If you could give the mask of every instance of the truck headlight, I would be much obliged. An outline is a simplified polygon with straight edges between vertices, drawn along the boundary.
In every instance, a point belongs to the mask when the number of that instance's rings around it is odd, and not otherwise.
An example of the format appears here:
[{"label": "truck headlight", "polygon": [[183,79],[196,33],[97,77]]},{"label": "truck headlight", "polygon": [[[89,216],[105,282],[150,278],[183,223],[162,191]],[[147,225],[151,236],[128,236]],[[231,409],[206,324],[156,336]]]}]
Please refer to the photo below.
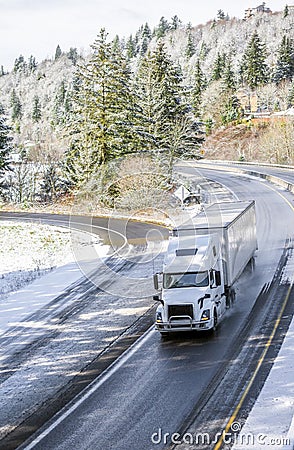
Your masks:
[{"label": "truck headlight", "polygon": [[158,323],[162,323],[163,319],[162,321],[162,313],[160,312],[156,312],[156,322]]},{"label": "truck headlight", "polygon": [[201,321],[206,321],[210,320],[210,310],[208,309],[206,310],[204,310],[201,317]]}]

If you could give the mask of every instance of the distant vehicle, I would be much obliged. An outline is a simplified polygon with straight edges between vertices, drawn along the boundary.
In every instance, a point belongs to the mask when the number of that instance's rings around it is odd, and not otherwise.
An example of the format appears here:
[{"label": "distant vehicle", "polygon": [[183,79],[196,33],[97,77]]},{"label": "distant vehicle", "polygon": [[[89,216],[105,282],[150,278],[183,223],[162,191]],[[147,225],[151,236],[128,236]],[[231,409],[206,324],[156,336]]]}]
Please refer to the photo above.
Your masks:
[{"label": "distant vehicle", "polygon": [[223,318],[227,310],[235,300],[235,294],[234,283],[250,260],[253,260],[257,248],[256,227],[255,201],[245,202],[231,202],[215,203],[186,223],[172,230],[162,272],[154,275],[154,287],[160,293],[153,298],[160,302],[156,312],[155,328],[164,336],[172,332],[215,330]]}]

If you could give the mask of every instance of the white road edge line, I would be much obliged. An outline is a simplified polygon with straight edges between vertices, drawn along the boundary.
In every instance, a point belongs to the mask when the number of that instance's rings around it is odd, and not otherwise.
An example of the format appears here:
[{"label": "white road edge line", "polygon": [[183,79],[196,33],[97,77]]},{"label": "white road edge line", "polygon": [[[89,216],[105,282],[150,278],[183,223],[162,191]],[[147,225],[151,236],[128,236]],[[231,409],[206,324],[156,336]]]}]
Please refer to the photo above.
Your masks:
[{"label": "white road edge line", "polygon": [[[75,402],[65,411],[47,428],[29,444],[24,447],[20,447],[24,450],[30,450],[41,441],[74,411],[87,399],[121,367],[136,351],[140,349],[149,338],[150,333],[155,333],[155,331],[153,324],[137,341],[133,343],[129,349],[125,352],[117,359],[95,380],[87,387],[87,391],[76,402],[74,399],[70,402]],[[62,409],[66,409],[68,407],[67,405]]]}]

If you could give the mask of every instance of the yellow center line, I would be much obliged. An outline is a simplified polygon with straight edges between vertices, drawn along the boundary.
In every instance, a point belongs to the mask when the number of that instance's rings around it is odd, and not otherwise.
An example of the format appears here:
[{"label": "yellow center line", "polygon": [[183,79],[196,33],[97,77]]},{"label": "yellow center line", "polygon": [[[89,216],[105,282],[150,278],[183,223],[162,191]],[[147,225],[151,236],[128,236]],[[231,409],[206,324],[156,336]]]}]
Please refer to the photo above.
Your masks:
[{"label": "yellow center line", "polygon": [[292,210],[293,211],[294,211],[294,207],[286,197],[275,188],[266,184],[264,184],[264,186],[273,191],[283,199],[288,205]]},{"label": "yellow center line", "polygon": [[[215,446],[213,450],[218,450],[221,448],[225,436],[231,429],[232,424],[234,423],[241,408],[247,396],[249,391],[253,384],[262,364],[263,363],[269,348],[271,346],[274,336],[279,325],[283,314],[287,304],[293,284],[292,282],[288,290],[278,317],[276,321],[272,332],[265,346],[261,356],[258,361],[258,363],[254,372],[245,389],[239,402],[229,420],[221,436]],[[269,186],[265,184],[265,186],[273,191],[277,194],[287,203],[290,208],[294,211],[294,207],[286,197],[273,187]]]}]

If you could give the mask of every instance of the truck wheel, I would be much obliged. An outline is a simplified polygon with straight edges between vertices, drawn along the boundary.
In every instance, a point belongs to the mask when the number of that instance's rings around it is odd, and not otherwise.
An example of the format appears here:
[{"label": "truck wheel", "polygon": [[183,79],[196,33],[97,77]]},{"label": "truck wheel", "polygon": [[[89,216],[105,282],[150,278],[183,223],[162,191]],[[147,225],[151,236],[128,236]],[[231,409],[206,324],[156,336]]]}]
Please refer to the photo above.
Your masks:
[{"label": "truck wheel", "polygon": [[217,329],[218,321],[217,313],[218,312],[214,311],[214,315],[213,326],[209,331],[208,329],[208,334],[210,335],[214,335]]},{"label": "truck wheel", "polygon": [[213,329],[212,327],[213,332],[215,332],[217,328],[218,322],[217,312],[215,311],[214,310],[214,314]]},{"label": "truck wheel", "polygon": [[255,269],[255,261],[256,263],[254,255],[250,260],[250,266],[252,273]]}]

